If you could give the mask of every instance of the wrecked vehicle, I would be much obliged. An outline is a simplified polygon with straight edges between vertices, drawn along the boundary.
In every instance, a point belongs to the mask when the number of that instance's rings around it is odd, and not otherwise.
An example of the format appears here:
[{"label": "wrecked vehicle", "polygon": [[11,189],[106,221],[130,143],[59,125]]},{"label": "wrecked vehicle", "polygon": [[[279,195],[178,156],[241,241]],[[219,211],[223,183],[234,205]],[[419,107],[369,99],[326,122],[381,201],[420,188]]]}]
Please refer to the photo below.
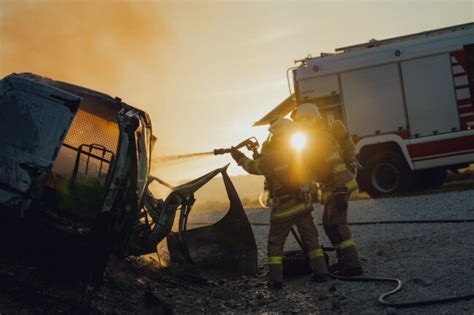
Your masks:
[{"label": "wrecked vehicle", "polygon": [[[95,281],[101,279],[111,256],[141,255],[155,252],[159,242],[167,237],[171,261],[183,261],[200,267],[221,268],[236,274],[255,274],[257,266],[257,250],[251,228],[236,191],[224,167],[213,171],[191,182],[173,188],[165,200],[155,198],[149,189],[150,182],[166,183],[150,175],[152,149],[155,141],[150,118],[147,113],[110,96],[89,89],[27,73],[9,75],[0,81],[0,203],[1,240],[8,240],[14,232],[23,236],[25,244],[35,241],[36,246],[45,246],[52,252],[66,250],[86,259],[83,265]],[[231,207],[222,219],[213,225],[187,230],[187,219],[195,201],[194,193],[217,175],[222,175]],[[9,242],[12,247],[24,246],[17,238]],[[170,232],[179,213],[178,232]],[[42,237],[50,232],[56,234],[47,240]]]}]

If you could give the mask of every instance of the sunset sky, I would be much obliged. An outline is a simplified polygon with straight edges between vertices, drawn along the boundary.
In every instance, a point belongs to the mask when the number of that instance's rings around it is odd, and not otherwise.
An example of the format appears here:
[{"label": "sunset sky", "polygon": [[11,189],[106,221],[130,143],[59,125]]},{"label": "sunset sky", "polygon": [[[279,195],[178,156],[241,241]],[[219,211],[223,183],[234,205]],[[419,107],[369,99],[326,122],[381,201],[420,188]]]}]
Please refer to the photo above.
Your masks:
[{"label": "sunset sky", "polygon": [[[286,70],[293,65],[293,60],[325,52],[331,52],[338,47],[365,42],[371,38],[380,39],[474,21],[474,1],[294,1],[133,1],[42,1],[0,0],[0,77],[15,72],[31,72],[95,89],[121,98],[126,102],[149,112],[153,121],[155,135],[159,138],[154,153],[161,156],[212,150],[217,147],[229,146],[253,135],[264,141],[266,128],[252,128],[251,124],[288,96]],[[196,176],[232,161],[229,156],[155,165],[155,174],[172,182]],[[239,174],[237,167],[233,166],[230,174]]]}]

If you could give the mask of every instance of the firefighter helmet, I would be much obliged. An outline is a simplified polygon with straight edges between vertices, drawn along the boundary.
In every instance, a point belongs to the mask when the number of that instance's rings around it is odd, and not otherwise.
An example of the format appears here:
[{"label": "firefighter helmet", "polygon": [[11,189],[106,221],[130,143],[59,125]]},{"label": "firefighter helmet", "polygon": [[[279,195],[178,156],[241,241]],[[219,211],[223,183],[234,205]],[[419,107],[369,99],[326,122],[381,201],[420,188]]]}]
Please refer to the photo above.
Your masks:
[{"label": "firefighter helmet", "polygon": [[273,136],[280,136],[290,131],[293,127],[293,123],[290,119],[282,118],[276,120],[272,122],[270,126],[269,131]]},{"label": "firefighter helmet", "polygon": [[304,103],[297,108],[292,118],[296,121],[301,121],[316,122],[320,120],[321,119],[321,115],[317,106],[311,103]]}]

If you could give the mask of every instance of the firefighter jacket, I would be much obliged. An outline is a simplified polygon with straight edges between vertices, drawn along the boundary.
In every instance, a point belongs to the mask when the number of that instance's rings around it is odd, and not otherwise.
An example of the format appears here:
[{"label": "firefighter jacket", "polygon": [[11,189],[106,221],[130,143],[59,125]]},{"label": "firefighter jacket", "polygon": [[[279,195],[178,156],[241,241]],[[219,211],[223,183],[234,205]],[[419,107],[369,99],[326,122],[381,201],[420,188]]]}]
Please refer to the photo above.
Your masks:
[{"label": "firefighter jacket", "polygon": [[268,140],[263,143],[260,156],[254,160],[242,155],[238,162],[248,173],[258,175],[264,175],[266,180],[271,200],[271,221],[279,221],[291,218],[298,214],[311,211],[313,210],[312,204],[306,194],[301,191],[301,183],[292,174],[295,158],[289,148],[287,142],[283,141],[279,144],[272,140]]},{"label": "firefighter jacket", "polygon": [[356,149],[344,125],[341,121],[336,121],[328,128],[315,128],[307,132],[309,140],[307,150],[307,154],[305,158],[312,161],[311,167],[311,171],[315,179],[322,187],[323,195],[323,203],[335,192],[344,192],[351,193],[357,189],[357,183],[354,175],[349,169],[349,164],[356,160]]},{"label": "firefighter jacket", "polygon": [[357,162],[357,151],[355,145],[350,136],[343,122],[339,120],[335,120],[331,125],[330,132],[334,137],[338,144],[340,151],[342,157],[347,166],[350,166],[352,163]]}]

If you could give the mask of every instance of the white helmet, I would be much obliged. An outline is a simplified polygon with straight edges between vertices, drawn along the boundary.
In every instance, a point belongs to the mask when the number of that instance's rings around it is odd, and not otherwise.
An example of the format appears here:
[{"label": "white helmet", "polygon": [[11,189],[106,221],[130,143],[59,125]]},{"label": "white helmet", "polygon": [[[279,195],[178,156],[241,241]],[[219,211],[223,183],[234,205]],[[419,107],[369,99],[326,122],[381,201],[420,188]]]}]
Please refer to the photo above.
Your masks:
[{"label": "white helmet", "polygon": [[282,118],[276,120],[272,122],[270,126],[269,131],[273,136],[280,136],[292,130],[294,124],[290,119]]},{"label": "white helmet", "polygon": [[299,105],[293,116],[294,121],[301,121],[316,122],[320,120],[321,119],[321,115],[318,108],[315,104],[310,103],[306,103]]}]

